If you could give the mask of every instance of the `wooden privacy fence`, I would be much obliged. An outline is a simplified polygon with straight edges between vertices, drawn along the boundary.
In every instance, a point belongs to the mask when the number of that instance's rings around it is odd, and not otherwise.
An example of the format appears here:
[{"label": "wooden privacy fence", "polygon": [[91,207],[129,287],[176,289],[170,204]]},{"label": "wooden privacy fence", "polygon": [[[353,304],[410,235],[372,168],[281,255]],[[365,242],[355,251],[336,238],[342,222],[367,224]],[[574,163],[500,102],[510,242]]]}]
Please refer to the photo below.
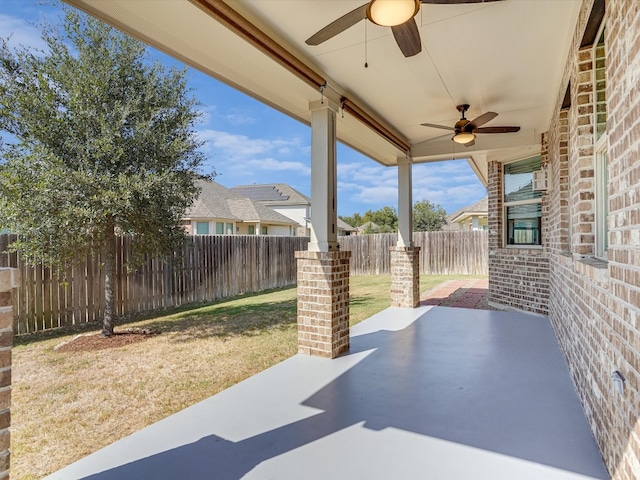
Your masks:
[{"label": "wooden privacy fence", "polygon": [[[119,237],[117,241],[116,276],[116,313],[122,315],[230,297],[241,294],[296,284],[295,251],[307,250],[309,239],[304,237],[221,235],[188,237],[180,263],[177,256],[149,258],[135,271],[127,270],[127,260],[131,252],[131,237]],[[13,267],[21,270],[22,285],[15,293],[14,305],[17,311],[13,329],[18,334],[100,320],[104,310],[104,273],[101,254],[85,258],[63,273],[44,265],[29,267],[24,265],[17,254],[4,253],[16,236],[1,234],[0,239],[0,267]],[[421,274],[488,274],[488,232],[453,232],[414,232],[414,244],[421,247]],[[341,250],[352,250],[351,275],[390,274],[389,248],[397,243],[396,233],[340,237]]]},{"label": "wooden privacy fence", "polygon": [[[218,235],[189,237],[184,249],[181,264],[177,262],[178,255],[161,258],[148,258],[136,271],[128,271],[126,263],[131,251],[131,237],[117,238],[116,279],[116,310],[118,315],[123,315],[198,302],[205,302],[249,292],[254,292],[296,284],[296,270],[295,251],[306,250],[309,239],[301,237]],[[62,274],[44,265],[33,267],[24,265],[17,254],[3,253],[16,236],[2,234],[0,238],[0,265],[21,269],[22,285],[15,293],[14,306],[18,307],[13,329],[17,334],[100,320],[104,309],[104,271],[100,254],[86,258]]]},{"label": "wooden privacy fence", "polygon": [[[420,258],[420,274],[455,275],[465,274],[472,275],[488,275],[488,231],[439,231],[437,232],[414,232],[413,237],[414,245],[421,247]],[[351,275],[379,274],[390,274],[390,262],[389,247],[397,245],[397,234],[375,234],[344,237],[340,238],[341,250],[348,250],[352,252],[351,263]]]}]

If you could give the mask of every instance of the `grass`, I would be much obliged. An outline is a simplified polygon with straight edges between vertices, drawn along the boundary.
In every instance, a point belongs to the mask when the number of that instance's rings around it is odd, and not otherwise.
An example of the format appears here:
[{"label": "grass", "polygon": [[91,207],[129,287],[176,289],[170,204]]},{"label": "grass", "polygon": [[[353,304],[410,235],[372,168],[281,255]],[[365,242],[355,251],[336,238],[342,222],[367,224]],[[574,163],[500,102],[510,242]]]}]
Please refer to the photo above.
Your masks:
[{"label": "grass", "polygon": [[[127,325],[133,327],[151,327],[160,330],[161,334],[140,342],[118,348],[88,352],[65,352],[54,350],[55,346],[72,339],[78,332],[52,332],[17,337],[13,351],[13,390],[11,440],[11,474],[13,479],[31,480],[40,478],[148,425],[216,393],[291,356],[296,353],[296,288],[290,288],[221,301],[205,306],[150,317]],[[363,276],[351,278],[351,321],[354,325],[389,306],[390,276]],[[425,291],[444,281],[460,277],[440,276],[421,276],[421,290]],[[97,325],[81,332],[98,332]]]}]

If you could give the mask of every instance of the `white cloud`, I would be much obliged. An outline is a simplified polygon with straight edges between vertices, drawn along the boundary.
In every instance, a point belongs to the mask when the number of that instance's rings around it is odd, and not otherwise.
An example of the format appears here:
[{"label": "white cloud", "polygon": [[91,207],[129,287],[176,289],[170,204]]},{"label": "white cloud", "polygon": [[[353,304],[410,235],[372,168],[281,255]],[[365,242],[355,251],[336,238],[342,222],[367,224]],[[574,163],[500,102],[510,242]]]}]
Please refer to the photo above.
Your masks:
[{"label": "white cloud", "polygon": [[304,149],[304,147],[299,139],[294,138],[289,140],[281,139],[271,139],[251,138],[245,135],[234,134],[227,132],[208,129],[198,131],[198,137],[205,142],[204,150],[211,153],[216,152],[224,155],[228,158],[238,160],[249,160],[256,156],[269,154],[273,152],[278,153],[285,151],[289,153],[295,152]]},{"label": "white cloud", "polygon": [[0,31],[3,38],[9,37],[8,45],[13,49],[21,45],[31,49],[37,49],[46,51],[47,47],[45,42],[42,40],[40,31],[35,27],[23,19],[4,14],[0,14]]},{"label": "white cloud", "polygon": [[271,171],[285,171],[296,172],[305,175],[310,175],[311,171],[308,165],[301,162],[289,161],[281,161],[271,158],[264,158],[266,159],[254,160],[250,160],[246,162],[246,165],[250,167],[254,167],[255,169]]},{"label": "white cloud", "polygon": [[198,131],[199,138],[205,142],[203,149],[204,153],[209,156],[208,163],[214,165],[218,173],[231,185],[238,184],[301,181],[301,177],[309,177],[311,172],[309,164],[308,146],[304,144],[302,140],[295,138],[284,139],[280,138],[254,138],[244,135],[210,129]]},{"label": "white cloud", "polygon": [[386,167],[372,163],[367,164],[359,162],[344,164],[338,164],[337,173],[339,178],[347,181],[365,185],[370,184],[381,185],[379,184],[390,185],[397,185],[397,169],[392,167]]},{"label": "white cloud", "polygon": [[214,105],[203,105],[199,108],[199,112],[200,117],[198,123],[205,126],[210,125],[211,121],[212,114],[215,112],[217,107]]},{"label": "white cloud", "polygon": [[258,123],[258,119],[251,115],[245,110],[235,108],[231,109],[227,112],[223,112],[221,107],[211,104],[201,106],[199,110],[201,117],[199,123],[204,126],[212,125],[214,120],[218,124],[223,124],[225,123],[234,126],[246,126],[253,125]]},{"label": "white cloud", "polygon": [[[427,200],[440,205],[450,213],[463,206],[471,204],[486,195],[486,191],[469,166],[466,161],[456,161],[414,165],[412,173],[413,181],[413,201]],[[397,169],[393,167],[385,167],[372,163],[357,161],[338,165],[338,190],[341,203],[359,205],[355,210],[361,213],[370,208],[377,209],[387,206],[396,206],[398,194],[397,187]]]},{"label": "white cloud", "polygon": [[230,113],[223,116],[224,120],[233,125],[238,126],[242,125],[243,126],[256,124],[258,121],[257,119],[243,112],[239,111],[235,111]]},{"label": "white cloud", "polygon": [[352,196],[352,200],[356,200],[375,207],[375,211],[383,206],[391,206],[395,208],[397,204],[398,195],[398,191],[396,187],[378,186],[373,186],[361,190],[358,194]]}]

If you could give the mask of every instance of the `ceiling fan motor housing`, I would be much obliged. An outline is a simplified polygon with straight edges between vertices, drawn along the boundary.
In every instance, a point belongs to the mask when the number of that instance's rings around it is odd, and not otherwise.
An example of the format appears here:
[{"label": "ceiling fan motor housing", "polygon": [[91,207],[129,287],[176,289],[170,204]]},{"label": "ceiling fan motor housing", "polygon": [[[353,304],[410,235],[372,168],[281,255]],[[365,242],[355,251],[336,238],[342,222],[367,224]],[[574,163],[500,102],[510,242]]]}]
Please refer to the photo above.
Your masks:
[{"label": "ceiling fan motor housing", "polygon": [[458,133],[462,131],[470,122],[470,121],[464,118],[456,122],[456,123],[454,127],[456,132]]}]

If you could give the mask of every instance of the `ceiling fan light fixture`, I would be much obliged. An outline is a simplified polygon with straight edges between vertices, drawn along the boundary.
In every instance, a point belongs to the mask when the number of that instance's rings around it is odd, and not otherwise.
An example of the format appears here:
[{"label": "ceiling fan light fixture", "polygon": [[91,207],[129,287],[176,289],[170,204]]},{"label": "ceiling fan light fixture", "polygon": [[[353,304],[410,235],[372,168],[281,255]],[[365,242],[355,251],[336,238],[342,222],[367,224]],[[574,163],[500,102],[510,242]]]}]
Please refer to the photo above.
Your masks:
[{"label": "ceiling fan light fixture", "polygon": [[476,135],[470,132],[458,132],[452,139],[454,142],[461,144],[466,144],[476,139]]},{"label": "ceiling fan light fixture", "polygon": [[367,18],[375,24],[382,26],[394,27],[405,23],[416,15],[420,7],[420,0],[371,0],[367,7]]}]

